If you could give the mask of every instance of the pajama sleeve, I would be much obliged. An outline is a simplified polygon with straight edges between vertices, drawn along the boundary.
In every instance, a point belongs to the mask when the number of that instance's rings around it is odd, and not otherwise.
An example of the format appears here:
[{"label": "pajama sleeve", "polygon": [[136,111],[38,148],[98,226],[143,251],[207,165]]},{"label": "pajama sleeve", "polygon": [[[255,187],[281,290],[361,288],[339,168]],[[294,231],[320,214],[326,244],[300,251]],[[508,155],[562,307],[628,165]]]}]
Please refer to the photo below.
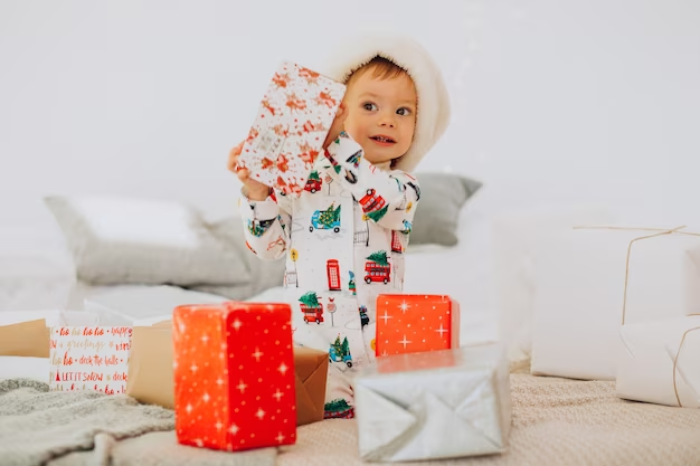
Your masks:
[{"label": "pajama sleeve", "polygon": [[398,170],[387,172],[379,169],[363,158],[362,147],[345,133],[341,133],[340,137],[330,144],[324,154],[333,166],[333,170],[329,170],[334,179],[351,192],[356,201],[360,204],[366,216],[380,226],[387,229],[410,233],[417,204],[420,198],[420,189],[416,178],[405,172]]},{"label": "pajama sleeve", "polygon": [[240,198],[239,209],[243,224],[247,247],[260,258],[266,260],[274,260],[282,258],[291,243],[291,203],[289,199],[278,192],[272,191],[265,201],[250,200],[245,194]]}]

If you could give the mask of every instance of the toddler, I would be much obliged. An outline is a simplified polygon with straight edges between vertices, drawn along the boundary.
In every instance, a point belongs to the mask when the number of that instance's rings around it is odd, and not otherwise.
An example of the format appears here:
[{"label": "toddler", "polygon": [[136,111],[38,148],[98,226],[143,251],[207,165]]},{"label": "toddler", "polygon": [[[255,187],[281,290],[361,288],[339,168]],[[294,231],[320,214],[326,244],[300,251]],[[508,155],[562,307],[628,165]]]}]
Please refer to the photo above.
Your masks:
[{"label": "toddler", "polygon": [[347,91],[324,145],[324,153],[319,155],[301,196],[294,199],[251,179],[247,171],[236,166],[242,143],[230,152],[229,166],[244,184],[240,206],[248,248],[262,259],[286,259],[285,285],[286,299],[292,306],[295,343],[329,352],[330,368],[326,395],[325,417],[353,417],[353,395],[350,381],[353,371],[374,361],[376,324],[375,303],[378,294],[402,293],[404,277],[404,252],[407,246],[416,207],[421,195],[418,183],[410,173],[443,133],[449,119],[449,101],[441,73],[425,50],[412,40],[401,36],[374,35],[350,42],[348,50],[334,54],[336,61],[325,74],[347,85]]}]

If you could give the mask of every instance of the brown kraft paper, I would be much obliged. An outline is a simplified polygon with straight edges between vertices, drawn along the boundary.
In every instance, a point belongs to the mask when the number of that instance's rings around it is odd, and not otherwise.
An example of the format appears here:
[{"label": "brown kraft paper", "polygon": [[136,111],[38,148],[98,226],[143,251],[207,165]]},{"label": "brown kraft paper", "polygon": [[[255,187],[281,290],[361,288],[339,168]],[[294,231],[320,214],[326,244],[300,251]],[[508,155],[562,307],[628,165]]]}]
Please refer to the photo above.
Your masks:
[{"label": "brown kraft paper", "polygon": [[[126,394],[143,403],[159,405],[170,409],[174,408],[173,369],[173,355],[171,321],[156,323],[151,327],[134,327],[133,333]],[[328,370],[328,353],[307,348],[294,347],[297,426],[323,420],[326,385]]]},{"label": "brown kraft paper", "polygon": [[143,403],[159,405],[169,409],[174,409],[173,374],[173,350],[171,326],[169,322],[156,324],[150,327],[133,327],[129,367],[127,381],[126,394]]},{"label": "brown kraft paper", "polygon": [[46,321],[43,319],[8,325],[0,326],[0,356],[18,356],[29,357],[48,358],[50,350],[50,330],[46,325]]}]

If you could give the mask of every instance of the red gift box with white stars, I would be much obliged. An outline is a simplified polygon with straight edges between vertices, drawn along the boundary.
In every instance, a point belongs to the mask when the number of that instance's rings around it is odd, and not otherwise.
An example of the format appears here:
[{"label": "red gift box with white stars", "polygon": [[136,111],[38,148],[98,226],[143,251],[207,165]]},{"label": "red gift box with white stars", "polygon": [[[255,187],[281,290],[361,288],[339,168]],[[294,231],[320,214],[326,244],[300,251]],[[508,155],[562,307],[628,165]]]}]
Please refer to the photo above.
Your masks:
[{"label": "red gift box with white stars", "polygon": [[296,440],[296,416],[294,362],[292,342],[291,311],[289,305],[229,302],[215,305],[192,305],[176,307],[173,314],[174,374],[174,394],[177,438],[180,444],[230,451],[294,444]]},{"label": "red gift box with white stars", "polygon": [[375,352],[377,357],[395,354],[401,354],[459,348],[460,310],[458,302],[445,295],[422,295],[382,294],[377,297],[376,308],[376,329]]}]

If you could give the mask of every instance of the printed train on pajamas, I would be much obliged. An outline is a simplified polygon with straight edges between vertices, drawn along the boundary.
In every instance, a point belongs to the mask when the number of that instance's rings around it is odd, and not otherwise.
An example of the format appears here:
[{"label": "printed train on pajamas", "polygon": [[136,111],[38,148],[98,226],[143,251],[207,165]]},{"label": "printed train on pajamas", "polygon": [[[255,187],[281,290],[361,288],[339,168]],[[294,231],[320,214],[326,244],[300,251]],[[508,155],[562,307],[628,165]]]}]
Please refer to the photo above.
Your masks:
[{"label": "printed train on pajamas", "polygon": [[216,305],[178,306],[173,313],[174,375],[174,395],[177,437],[180,444],[232,451],[263,447],[293,444],[296,440],[296,416],[294,358],[292,343],[291,309],[288,304],[230,303]]}]

